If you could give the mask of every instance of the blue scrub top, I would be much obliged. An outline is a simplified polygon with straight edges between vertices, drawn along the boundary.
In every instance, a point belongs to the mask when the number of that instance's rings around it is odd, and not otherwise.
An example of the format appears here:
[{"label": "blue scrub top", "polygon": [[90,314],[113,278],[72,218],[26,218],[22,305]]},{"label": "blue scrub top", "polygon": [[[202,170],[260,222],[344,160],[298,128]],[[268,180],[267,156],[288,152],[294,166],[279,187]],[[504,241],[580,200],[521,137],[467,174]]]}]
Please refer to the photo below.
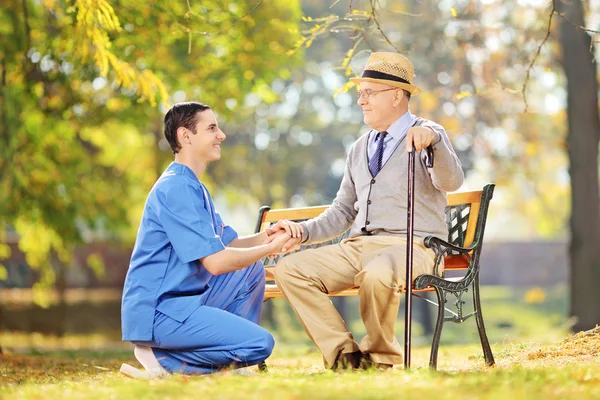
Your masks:
[{"label": "blue scrub top", "polygon": [[195,310],[204,303],[202,297],[207,290],[208,283],[212,276],[202,265],[199,259],[222,250],[238,236],[232,228],[224,224],[221,218],[215,209],[208,190],[198,179],[192,170],[186,166],[173,162],[164,172],[155,184],[147,198],[124,286],[122,302],[122,339],[130,341],[149,341],[153,339],[153,326],[155,309],[181,323]]}]

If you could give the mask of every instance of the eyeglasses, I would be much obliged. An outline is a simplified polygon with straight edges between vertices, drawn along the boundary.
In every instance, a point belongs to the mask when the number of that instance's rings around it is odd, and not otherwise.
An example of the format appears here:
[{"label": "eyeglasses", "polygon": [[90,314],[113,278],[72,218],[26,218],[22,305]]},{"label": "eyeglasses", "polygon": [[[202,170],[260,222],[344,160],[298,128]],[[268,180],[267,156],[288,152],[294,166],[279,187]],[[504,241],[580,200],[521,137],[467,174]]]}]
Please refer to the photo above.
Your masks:
[{"label": "eyeglasses", "polygon": [[363,96],[366,100],[367,99],[371,96],[382,92],[393,90],[397,90],[400,88],[387,88],[389,89],[375,90],[367,89],[363,90],[359,90],[357,93],[358,99],[362,98]]}]

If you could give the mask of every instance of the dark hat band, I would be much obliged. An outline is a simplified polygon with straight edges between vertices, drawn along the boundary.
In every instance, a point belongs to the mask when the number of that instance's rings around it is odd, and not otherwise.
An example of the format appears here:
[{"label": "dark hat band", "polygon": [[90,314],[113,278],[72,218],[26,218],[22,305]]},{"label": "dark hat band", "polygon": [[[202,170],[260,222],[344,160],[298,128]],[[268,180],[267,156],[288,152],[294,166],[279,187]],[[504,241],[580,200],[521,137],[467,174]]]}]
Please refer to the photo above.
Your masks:
[{"label": "dark hat band", "polygon": [[362,75],[362,78],[370,78],[394,81],[407,84],[412,84],[410,82],[402,78],[392,75],[385,73],[372,70],[365,70]]}]

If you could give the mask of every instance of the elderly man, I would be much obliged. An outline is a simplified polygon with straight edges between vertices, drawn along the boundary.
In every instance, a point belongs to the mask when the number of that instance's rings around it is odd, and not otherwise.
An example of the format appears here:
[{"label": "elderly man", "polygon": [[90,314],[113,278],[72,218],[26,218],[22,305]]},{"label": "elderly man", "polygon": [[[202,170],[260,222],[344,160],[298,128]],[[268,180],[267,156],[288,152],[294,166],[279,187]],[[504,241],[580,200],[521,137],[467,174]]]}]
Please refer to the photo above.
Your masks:
[{"label": "elderly man", "polygon": [[[283,258],[275,268],[276,281],[309,335],[323,354],[325,365],[335,370],[371,367],[386,368],[403,362],[401,347],[395,337],[394,327],[400,303],[400,293],[405,289],[407,186],[408,154],[414,146],[418,154],[415,172],[414,259],[414,277],[433,271],[435,252],[423,246],[423,238],[430,235],[446,239],[448,234],[445,220],[446,192],[457,190],[462,184],[464,177],[461,165],[442,126],[411,114],[408,107],[410,98],[422,91],[412,83],[414,72],[412,63],[402,55],[391,53],[372,53],[360,78],[351,79],[360,86],[357,103],[363,108],[364,120],[372,129],[358,139],[349,152],[341,186],[330,208],[319,217],[297,224],[285,221],[292,229],[292,237],[285,247],[290,248],[300,240],[305,244],[322,242],[337,236],[351,227],[350,237],[337,244],[300,252]],[[360,314],[366,328],[366,335],[358,345],[328,297],[328,293],[355,287],[359,286]],[[432,168],[427,167],[425,149],[431,145],[435,161]]]}]

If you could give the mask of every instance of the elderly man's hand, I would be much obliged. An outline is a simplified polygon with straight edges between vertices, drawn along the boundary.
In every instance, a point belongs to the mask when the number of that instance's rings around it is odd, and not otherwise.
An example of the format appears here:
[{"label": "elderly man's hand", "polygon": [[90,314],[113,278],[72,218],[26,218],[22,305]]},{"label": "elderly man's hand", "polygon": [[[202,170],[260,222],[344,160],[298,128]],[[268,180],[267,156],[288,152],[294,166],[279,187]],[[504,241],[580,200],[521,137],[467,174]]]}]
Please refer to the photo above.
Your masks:
[{"label": "elderly man's hand", "polygon": [[[293,238],[302,238],[303,228],[300,224],[287,220],[280,220],[272,226],[266,230],[268,236],[271,236],[279,230],[283,230]],[[270,241],[265,242],[269,243]]]},{"label": "elderly man's hand", "polygon": [[432,143],[437,142],[439,137],[438,134],[431,129],[424,127],[419,126],[415,127],[411,127],[407,132],[406,139],[407,152],[411,153],[413,143],[417,152],[421,151],[431,145]]}]

